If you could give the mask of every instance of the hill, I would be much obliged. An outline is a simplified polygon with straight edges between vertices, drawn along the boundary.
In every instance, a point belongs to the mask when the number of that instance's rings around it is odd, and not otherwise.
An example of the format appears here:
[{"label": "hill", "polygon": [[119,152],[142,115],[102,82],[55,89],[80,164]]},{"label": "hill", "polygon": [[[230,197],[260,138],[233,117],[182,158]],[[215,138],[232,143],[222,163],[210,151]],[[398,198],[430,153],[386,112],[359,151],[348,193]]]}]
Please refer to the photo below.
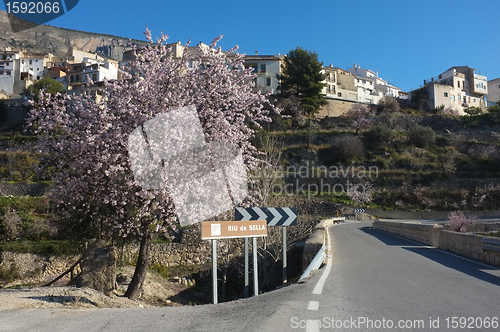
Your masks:
[{"label": "hill", "polygon": [[[13,49],[23,49],[34,52],[47,52],[61,56],[66,54],[71,48],[76,48],[84,51],[98,53],[118,61],[122,61],[122,53],[129,43],[129,38],[86,32],[54,27],[47,25],[41,25],[15,33],[13,32],[6,12],[0,9],[0,50],[10,47]],[[146,41],[133,40],[132,42],[136,44],[146,44]]]}]

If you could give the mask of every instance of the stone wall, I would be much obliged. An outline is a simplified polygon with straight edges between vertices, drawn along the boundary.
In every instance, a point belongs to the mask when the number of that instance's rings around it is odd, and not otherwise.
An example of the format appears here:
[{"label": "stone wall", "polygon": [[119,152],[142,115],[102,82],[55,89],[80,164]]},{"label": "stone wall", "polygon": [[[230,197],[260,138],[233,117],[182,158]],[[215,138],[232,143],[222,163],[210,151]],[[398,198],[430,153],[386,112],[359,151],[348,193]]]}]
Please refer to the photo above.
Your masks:
[{"label": "stone wall", "polygon": [[[368,208],[367,207],[366,212],[375,217],[381,218],[394,219],[412,219],[429,220],[433,220],[437,219],[442,220],[448,219],[450,212],[448,211],[386,211]],[[500,210],[494,211],[465,211],[464,214],[468,216],[484,217],[495,216],[500,215]]]},{"label": "stone wall", "polygon": [[[0,268],[5,271],[10,271],[13,265],[14,265],[22,280],[26,284],[30,283],[37,284],[49,282],[51,281],[64,272],[79,259],[82,255],[68,255],[62,256],[50,254],[17,253],[12,252],[4,251],[0,253]],[[75,269],[76,274],[80,272],[78,265]]]},{"label": "stone wall", "polygon": [[[159,243],[153,244],[150,251],[151,263],[156,263],[168,267],[180,265],[186,266],[203,264],[211,261],[211,241],[201,240],[199,235],[196,229],[191,229],[181,236],[180,243]],[[287,227],[287,241],[289,245],[300,241],[304,241],[319,222],[319,219],[311,218],[299,218],[297,225]],[[124,261],[133,262],[137,257],[139,250],[139,245],[128,245],[118,250],[119,261]],[[282,227],[268,227],[267,243],[274,241],[281,245],[282,241]],[[230,251],[230,257],[239,257],[243,255],[243,239],[233,239]],[[241,243],[236,244],[237,240]]]},{"label": "stone wall", "polygon": [[49,193],[51,186],[41,183],[12,183],[0,182],[0,196],[30,196],[34,197],[39,196],[43,196]]},{"label": "stone wall", "polygon": [[405,223],[382,221],[376,220],[373,224],[373,228],[389,233],[404,237],[427,245],[438,246],[439,242],[439,233],[443,228],[443,226],[437,225],[427,225],[412,223]]},{"label": "stone wall", "polygon": [[483,245],[483,239],[486,238],[500,242],[500,238],[486,237],[478,235],[448,231],[440,231],[439,248],[445,250],[459,254],[459,255],[467,257],[493,265],[500,266],[500,252],[491,251],[482,249]]},{"label": "stone wall", "polygon": [[[165,243],[153,244],[150,250],[151,263],[156,263],[168,267],[180,265],[184,265],[187,266],[200,264],[211,260],[211,241],[201,241],[198,243]],[[120,260],[124,259],[131,262],[136,260],[139,250],[139,245],[130,245],[119,250]]]},{"label": "stone wall", "polygon": [[437,225],[425,225],[413,223],[392,222],[376,220],[373,224],[373,228],[413,240],[424,244],[429,245],[467,257],[493,265],[500,266],[500,252],[491,251],[487,250],[483,250],[483,238],[491,239],[500,242],[500,238],[482,236],[468,233],[462,233],[443,230],[443,226]]},{"label": "stone wall", "polygon": [[315,118],[320,119],[327,117],[335,117],[340,116],[350,111],[353,105],[358,102],[352,101],[339,100],[331,99],[326,99],[328,102],[328,104],[320,108],[318,112],[315,114]]}]

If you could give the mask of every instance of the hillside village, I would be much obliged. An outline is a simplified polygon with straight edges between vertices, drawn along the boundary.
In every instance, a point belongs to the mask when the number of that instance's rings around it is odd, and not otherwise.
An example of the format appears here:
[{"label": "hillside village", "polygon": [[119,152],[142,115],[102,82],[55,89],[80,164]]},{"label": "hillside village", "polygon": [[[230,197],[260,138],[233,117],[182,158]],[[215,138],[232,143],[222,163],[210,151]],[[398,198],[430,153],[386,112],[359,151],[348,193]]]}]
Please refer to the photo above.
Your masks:
[{"label": "hillside village", "polygon": [[[8,48],[0,51],[0,99],[8,99],[8,105],[21,105],[24,101],[24,92],[27,87],[46,75],[61,82],[66,90],[74,92],[87,82],[87,76],[94,82],[117,79],[127,63],[133,58],[133,50],[122,51],[122,61],[117,61],[102,55],[72,48],[65,56],[56,56],[50,53],[33,52]],[[453,66],[432,78],[423,80],[423,89],[428,92],[424,107],[429,110],[441,107],[458,115],[463,115],[466,107],[477,107],[483,110],[500,99],[500,77],[490,81],[477,70],[466,66]],[[322,72],[325,76],[323,92],[324,98],[329,101],[329,108],[336,115],[343,114],[335,111],[336,106],[345,110],[342,104],[362,103],[376,105],[385,96],[405,101],[411,100],[416,90],[406,92],[384,80],[377,71],[363,68],[356,64],[346,70],[330,65],[323,67]],[[273,91],[273,94],[280,94],[278,76],[281,75],[283,60],[286,55],[259,55],[257,50],[254,55],[245,55],[244,60],[245,67],[252,67],[255,74],[256,87],[264,93]],[[168,44],[174,57],[180,57],[185,48],[181,42]]]}]

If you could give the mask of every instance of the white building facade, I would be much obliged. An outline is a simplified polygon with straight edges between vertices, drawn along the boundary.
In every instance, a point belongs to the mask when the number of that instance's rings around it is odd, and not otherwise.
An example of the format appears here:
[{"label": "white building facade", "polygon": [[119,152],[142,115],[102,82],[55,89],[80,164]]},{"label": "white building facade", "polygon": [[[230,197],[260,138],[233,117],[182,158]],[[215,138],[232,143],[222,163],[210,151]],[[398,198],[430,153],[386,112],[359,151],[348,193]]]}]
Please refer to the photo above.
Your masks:
[{"label": "white building facade", "polygon": [[272,91],[274,95],[279,93],[278,88],[280,84],[278,78],[281,73],[281,66],[284,55],[260,55],[256,54],[254,55],[245,55],[243,65],[247,68],[253,68],[252,74],[253,73],[257,75],[255,83],[256,83],[256,88],[264,93]]},{"label": "white building facade", "polygon": [[487,100],[489,104],[493,103],[497,103],[500,99],[500,78],[496,78],[498,79],[494,79],[487,82],[488,89]]},{"label": "white building facade", "polygon": [[431,78],[430,81],[424,80],[424,87],[427,91],[429,95],[427,102],[428,109],[432,109],[443,106],[445,110],[451,111],[460,115],[465,115],[464,109],[471,107],[477,107],[483,109],[486,107],[486,96],[488,93],[487,77],[476,73],[475,69],[465,66],[458,67],[453,67],[442,73],[436,78]]}]

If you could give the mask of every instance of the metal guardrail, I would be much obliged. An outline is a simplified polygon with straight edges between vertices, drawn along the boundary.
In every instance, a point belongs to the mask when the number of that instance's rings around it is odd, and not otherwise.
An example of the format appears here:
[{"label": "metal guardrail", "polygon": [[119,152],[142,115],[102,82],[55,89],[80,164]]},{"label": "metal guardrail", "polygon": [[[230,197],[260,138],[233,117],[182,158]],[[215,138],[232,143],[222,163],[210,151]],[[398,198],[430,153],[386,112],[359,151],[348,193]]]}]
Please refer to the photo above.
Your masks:
[{"label": "metal guardrail", "polygon": [[298,281],[298,283],[300,283],[311,274],[312,271],[320,268],[326,257],[326,246],[323,244],[322,246],[311,262]]},{"label": "metal guardrail", "polygon": [[487,239],[483,239],[483,250],[486,250],[500,252],[500,241],[489,240]]}]

